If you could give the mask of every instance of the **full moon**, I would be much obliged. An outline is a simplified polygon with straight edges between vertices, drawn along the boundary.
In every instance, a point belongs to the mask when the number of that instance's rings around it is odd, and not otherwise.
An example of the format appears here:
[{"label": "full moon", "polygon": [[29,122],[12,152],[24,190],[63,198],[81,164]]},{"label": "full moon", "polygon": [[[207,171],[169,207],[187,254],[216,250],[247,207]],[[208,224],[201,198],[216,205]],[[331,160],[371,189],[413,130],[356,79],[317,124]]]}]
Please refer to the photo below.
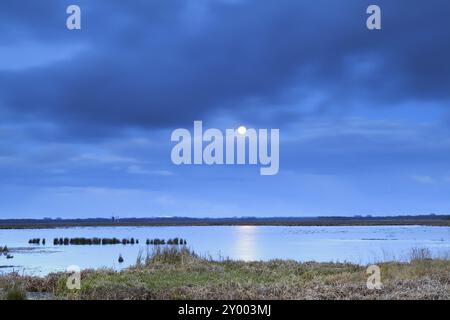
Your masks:
[{"label": "full moon", "polygon": [[244,126],[240,126],[238,129],[238,133],[242,135],[245,135],[247,130],[248,129]]}]

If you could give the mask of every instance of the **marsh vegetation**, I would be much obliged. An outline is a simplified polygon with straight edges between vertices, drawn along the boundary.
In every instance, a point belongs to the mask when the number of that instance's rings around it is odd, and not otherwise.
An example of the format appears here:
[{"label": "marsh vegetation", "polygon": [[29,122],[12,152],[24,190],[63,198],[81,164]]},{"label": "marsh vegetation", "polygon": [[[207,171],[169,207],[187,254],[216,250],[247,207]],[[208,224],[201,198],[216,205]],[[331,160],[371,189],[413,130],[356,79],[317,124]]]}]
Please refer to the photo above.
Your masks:
[{"label": "marsh vegetation", "polygon": [[450,261],[443,259],[430,259],[426,249],[416,249],[411,252],[411,258],[409,263],[388,262],[379,264],[383,286],[381,290],[369,290],[366,285],[367,280],[366,267],[347,263],[322,263],[308,262],[302,263],[290,260],[274,260],[266,262],[247,262],[224,259],[217,261],[196,254],[184,246],[154,246],[147,254],[139,256],[136,265],[120,272],[107,269],[95,270],[86,270],[82,272],[81,290],[70,291],[66,288],[67,274],[55,273],[42,278],[22,276],[15,274],[0,276],[0,297],[9,298],[24,295],[8,294],[11,288],[21,288],[29,293],[34,292],[50,294],[57,299],[249,299],[428,299],[450,299]]}]

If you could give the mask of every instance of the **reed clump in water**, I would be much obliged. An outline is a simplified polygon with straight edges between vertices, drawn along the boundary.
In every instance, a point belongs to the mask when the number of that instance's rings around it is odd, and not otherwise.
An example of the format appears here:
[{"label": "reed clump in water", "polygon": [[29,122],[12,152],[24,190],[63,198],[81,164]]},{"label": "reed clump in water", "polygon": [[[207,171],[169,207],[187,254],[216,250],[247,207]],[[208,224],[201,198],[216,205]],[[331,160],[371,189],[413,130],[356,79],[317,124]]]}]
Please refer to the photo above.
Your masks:
[{"label": "reed clump in water", "polygon": [[154,239],[147,239],[146,244],[149,245],[187,245],[187,241],[185,239],[179,238],[168,239],[168,240],[156,238]]},{"label": "reed clump in water", "polygon": [[[64,245],[115,245],[119,244],[126,245],[132,245],[139,244],[139,239],[132,237],[128,239],[126,238],[121,239],[115,238],[97,238],[99,237],[89,238],[79,237],[73,238],[64,238],[53,238],[53,246]],[[185,245],[188,243],[185,239],[176,237],[178,238],[168,239],[167,240],[158,238],[152,239],[147,239],[146,242],[147,245]],[[29,244],[40,244],[41,239],[33,239],[29,240]],[[45,245],[45,239],[42,239],[42,244]]]},{"label": "reed clump in water", "polygon": [[[32,239],[31,239],[27,242],[30,244],[35,244],[40,245],[41,243],[41,239],[39,238],[34,238]],[[42,244],[45,245],[45,239],[42,239]]]},{"label": "reed clump in water", "polygon": [[106,245],[129,244],[134,244],[135,240],[132,238],[133,241],[127,239],[123,239],[121,240],[117,238],[100,238],[96,237],[92,238],[86,238],[78,237],[76,238],[54,238],[53,243],[55,246],[62,245]]},{"label": "reed clump in water", "polygon": [[0,246],[0,256],[2,255],[6,256],[6,259],[13,259],[14,257],[10,252],[9,248],[6,245],[3,247]]}]

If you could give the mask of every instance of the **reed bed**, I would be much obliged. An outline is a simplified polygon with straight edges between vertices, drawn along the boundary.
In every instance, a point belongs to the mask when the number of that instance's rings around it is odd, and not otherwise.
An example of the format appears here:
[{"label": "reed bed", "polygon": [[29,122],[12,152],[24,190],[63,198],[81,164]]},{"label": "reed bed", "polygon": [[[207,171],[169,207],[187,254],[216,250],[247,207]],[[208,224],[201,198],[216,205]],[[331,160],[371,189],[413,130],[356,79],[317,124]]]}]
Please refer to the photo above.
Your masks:
[{"label": "reed bed", "polygon": [[[116,245],[120,244],[125,245],[132,245],[139,244],[139,239],[135,238],[125,238],[121,239],[115,238],[100,238],[96,237],[92,238],[85,238],[81,237],[73,238],[61,238],[54,238],[53,243],[54,246],[67,245]],[[186,245],[187,241],[179,237],[171,239],[146,239],[146,245]],[[40,244],[40,239],[30,239],[29,242],[31,244]],[[42,244],[45,245],[45,239],[43,239]]]}]

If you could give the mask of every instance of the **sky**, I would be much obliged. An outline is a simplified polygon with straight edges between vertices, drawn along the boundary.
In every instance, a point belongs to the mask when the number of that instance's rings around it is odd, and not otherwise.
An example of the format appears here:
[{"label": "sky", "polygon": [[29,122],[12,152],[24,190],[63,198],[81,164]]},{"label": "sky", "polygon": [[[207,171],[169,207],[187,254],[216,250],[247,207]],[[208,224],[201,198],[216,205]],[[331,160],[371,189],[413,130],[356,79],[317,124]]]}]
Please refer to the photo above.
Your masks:
[{"label": "sky", "polygon": [[[450,24],[450,2],[446,0],[314,0],[135,0],[131,1],[109,0],[2,0],[0,6],[0,218],[54,218],[188,216],[193,217],[379,215],[450,213]],[[171,132],[178,128],[193,129],[194,120],[201,120],[205,128],[276,128],[280,130],[280,169],[276,176],[260,176],[258,166],[175,166],[171,160]],[[372,4],[378,4],[382,11],[382,30],[368,30],[366,8]],[[73,4],[81,6],[81,30],[66,29],[66,8]]]}]

